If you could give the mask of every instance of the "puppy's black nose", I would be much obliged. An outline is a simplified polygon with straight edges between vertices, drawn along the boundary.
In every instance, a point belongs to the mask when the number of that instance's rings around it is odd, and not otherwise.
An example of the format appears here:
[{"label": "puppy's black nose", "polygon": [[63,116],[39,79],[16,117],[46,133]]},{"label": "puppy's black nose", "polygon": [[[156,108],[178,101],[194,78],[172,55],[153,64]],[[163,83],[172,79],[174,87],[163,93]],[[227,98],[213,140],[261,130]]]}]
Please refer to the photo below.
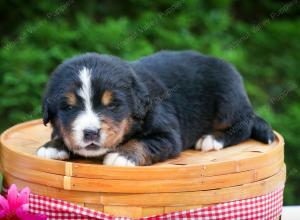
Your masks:
[{"label": "puppy's black nose", "polygon": [[84,129],[83,131],[84,135],[84,139],[87,141],[96,141],[99,137],[99,135],[100,129]]}]

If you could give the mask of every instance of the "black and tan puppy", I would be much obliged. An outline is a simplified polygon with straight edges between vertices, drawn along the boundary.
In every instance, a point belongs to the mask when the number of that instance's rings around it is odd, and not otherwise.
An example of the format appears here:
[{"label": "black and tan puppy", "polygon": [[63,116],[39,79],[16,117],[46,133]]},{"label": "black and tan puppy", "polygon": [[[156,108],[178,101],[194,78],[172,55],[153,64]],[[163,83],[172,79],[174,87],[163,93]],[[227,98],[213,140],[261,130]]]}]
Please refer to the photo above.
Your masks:
[{"label": "black and tan puppy", "polygon": [[253,138],[266,143],[272,143],[274,136],[271,127],[262,119],[255,115],[244,88],[241,76],[233,66],[221,60],[191,51],[174,52],[170,51],[162,51],[130,63],[114,56],[100,55],[93,53],[89,53],[72,58],[57,67],[50,80],[43,101],[43,117],[45,126],[50,120],[53,129],[52,140],[37,150],[37,155],[46,158],[67,160],[71,154],[87,157],[97,157],[104,156],[103,163],[107,165],[124,166],[149,165],[176,156],[183,150],[194,147],[202,151],[218,150],[231,145],[237,144],[249,138]]}]

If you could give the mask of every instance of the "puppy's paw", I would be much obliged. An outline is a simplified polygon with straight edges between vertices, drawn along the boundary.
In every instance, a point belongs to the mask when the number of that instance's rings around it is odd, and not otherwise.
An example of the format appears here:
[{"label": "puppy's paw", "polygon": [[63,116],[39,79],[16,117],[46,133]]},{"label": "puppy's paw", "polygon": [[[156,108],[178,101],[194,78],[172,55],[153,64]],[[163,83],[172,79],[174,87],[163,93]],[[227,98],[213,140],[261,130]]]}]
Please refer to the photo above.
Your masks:
[{"label": "puppy's paw", "polygon": [[112,153],[109,153],[105,155],[103,162],[104,165],[117,166],[124,166],[131,167],[136,166],[135,162],[134,162],[128,158],[116,152]]},{"label": "puppy's paw", "polygon": [[206,135],[202,137],[196,142],[195,149],[204,151],[205,152],[215,150],[219,150],[223,148],[224,146],[224,144],[216,139],[213,135]]},{"label": "puppy's paw", "polygon": [[47,159],[64,160],[65,160],[69,159],[70,155],[68,151],[64,149],[60,142],[53,140],[40,147],[36,152],[36,155],[39,157]]},{"label": "puppy's paw", "polygon": [[67,151],[63,150],[59,150],[55,148],[49,147],[43,147],[45,146],[41,147],[37,150],[36,155],[39,157],[47,159],[64,160],[70,159],[69,158],[69,153]]}]

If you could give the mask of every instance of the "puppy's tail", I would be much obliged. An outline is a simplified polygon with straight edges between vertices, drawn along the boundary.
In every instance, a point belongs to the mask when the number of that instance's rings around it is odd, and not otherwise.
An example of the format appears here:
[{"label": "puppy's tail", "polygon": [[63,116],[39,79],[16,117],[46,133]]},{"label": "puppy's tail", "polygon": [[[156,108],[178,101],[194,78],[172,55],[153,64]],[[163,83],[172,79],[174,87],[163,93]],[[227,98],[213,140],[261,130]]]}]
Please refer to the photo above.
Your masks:
[{"label": "puppy's tail", "polygon": [[274,141],[275,137],[275,136],[271,127],[267,122],[258,116],[255,116],[254,120],[254,124],[252,129],[251,138],[262,142],[267,144],[271,144]]}]

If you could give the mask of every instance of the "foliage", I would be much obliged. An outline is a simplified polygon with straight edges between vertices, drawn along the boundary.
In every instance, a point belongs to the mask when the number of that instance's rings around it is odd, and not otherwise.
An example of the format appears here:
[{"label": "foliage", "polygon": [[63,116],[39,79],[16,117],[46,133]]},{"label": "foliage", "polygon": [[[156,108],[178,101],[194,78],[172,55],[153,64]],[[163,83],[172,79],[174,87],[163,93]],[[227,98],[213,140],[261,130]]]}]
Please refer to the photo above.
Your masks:
[{"label": "foliage", "polygon": [[38,3],[32,0],[27,2],[8,1],[0,3],[0,9],[2,18],[0,31],[2,35],[0,53],[0,91],[1,95],[0,104],[0,129],[2,130],[16,123],[32,119],[41,116],[40,109],[41,96],[49,75],[55,66],[68,57],[84,52],[91,51],[114,54],[130,60],[149,54],[162,49],[193,49],[225,59],[235,64],[244,77],[247,90],[257,112],[269,121],[275,129],[284,135],[286,142],[286,159],[288,174],[288,179],[285,194],[285,204],[300,204],[299,172],[300,152],[297,148],[299,143],[296,131],[300,131],[300,92],[299,88],[300,76],[298,72],[300,68],[300,29],[299,4],[296,0],[289,2],[265,0],[260,2],[221,0],[208,1],[190,0],[175,0],[149,1],[125,0],[121,3],[116,1],[65,1],[45,1]]}]

